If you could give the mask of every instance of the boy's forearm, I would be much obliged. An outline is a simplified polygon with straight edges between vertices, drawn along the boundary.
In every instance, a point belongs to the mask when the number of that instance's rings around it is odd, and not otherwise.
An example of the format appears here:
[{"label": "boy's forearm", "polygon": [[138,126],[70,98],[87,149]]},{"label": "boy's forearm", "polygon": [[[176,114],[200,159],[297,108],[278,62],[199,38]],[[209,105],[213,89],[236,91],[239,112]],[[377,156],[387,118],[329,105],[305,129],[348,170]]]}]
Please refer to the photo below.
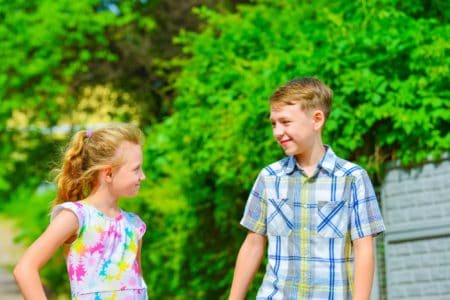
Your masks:
[{"label": "boy's forearm", "polygon": [[237,258],[233,280],[229,298],[229,300],[241,300],[245,299],[248,289],[261,263],[265,249],[265,237],[259,236],[253,236],[257,233],[249,233],[240,250]]},{"label": "boy's forearm", "polygon": [[360,239],[354,241],[355,260],[354,261],[354,285],[353,300],[369,300],[372,286],[373,282],[374,270],[374,259],[373,240],[371,236]]}]

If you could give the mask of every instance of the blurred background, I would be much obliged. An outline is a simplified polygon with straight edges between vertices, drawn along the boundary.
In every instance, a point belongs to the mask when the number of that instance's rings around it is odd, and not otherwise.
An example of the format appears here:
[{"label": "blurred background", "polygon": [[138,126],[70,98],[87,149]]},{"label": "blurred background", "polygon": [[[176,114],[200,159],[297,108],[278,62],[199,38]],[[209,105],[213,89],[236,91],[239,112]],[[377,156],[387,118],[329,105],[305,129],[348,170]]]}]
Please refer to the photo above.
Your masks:
[{"label": "blurred background", "polygon": [[[277,87],[294,77],[313,76],[328,84],[334,92],[333,110],[324,130],[324,140],[341,157],[355,161],[367,169],[380,195],[389,166],[408,169],[426,162],[446,160],[450,145],[450,99],[449,84],[450,46],[449,5],[446,0],[292,1],[168,0],[16,0],[0,2],[0,266],[4,272],[10,271],[20,254],[47,226],[50,206],[56,194],[51,171],[58,164],[62,148],[74,131],[111,122],[131,122],[139,125],[147,134],[144,148],[146,180],[137,198],[122,201],[124,208],[137,212],[148,225],[143,248],[143,268],[151,299],[226,299],[231,282],[236,255],[246,233],[239,223],[251,187],[260,169],[284,155],[273,139],[268,118],[268,98]],[[50,299],[67,299],[69,285],[63,258],[60,253],[41,272]],[[389,244],[381,238],[377,243],[378,277],[376,298],[385,299],[388,293],[385,265],[385,246]],[[248,298],[253,299],[264,272],[262,265]],[[446,240],[444,254],[450,267],[450,240]],[[443,281],[450,288],[449,267]],[[387,206],[380,201],[384,214]],[[444,178],[442,186],[450,186]]]}]

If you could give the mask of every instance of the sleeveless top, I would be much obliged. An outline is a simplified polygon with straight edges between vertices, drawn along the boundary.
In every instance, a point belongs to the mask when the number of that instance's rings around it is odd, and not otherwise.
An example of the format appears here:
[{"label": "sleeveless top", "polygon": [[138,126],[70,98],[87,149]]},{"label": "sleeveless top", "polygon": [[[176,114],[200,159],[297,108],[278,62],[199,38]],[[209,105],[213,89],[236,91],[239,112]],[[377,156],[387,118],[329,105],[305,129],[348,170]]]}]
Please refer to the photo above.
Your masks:
[{"label": "sleeveless top", "polygon": [[115,219],[107,216],[90,204],[84,201],[68,202],[55,206],[52,211],[51,220],[64,209],[72,211],[77,217],[79,224],[79,228],[76,239],[70,244],[66,257],[66,261],[71,289],[72,299],[83,300],[121,299],[128,300],[140,300],[148,299],[146,286],[138,264],[137,256],[139,243],[146,230],[146,224],[135,214],[121,210],[120,214]]}]

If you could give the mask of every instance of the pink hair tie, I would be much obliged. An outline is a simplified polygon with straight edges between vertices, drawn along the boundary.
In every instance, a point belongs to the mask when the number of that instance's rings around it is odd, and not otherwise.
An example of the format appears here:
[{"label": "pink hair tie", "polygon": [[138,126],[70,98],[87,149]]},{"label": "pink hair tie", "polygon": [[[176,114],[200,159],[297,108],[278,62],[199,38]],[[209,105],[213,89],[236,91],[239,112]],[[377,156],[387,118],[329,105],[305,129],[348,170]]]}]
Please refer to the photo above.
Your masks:
[{"label": "pink hair tie", "polygon": [[90,138],[92,135],[92,130],[88,129],[86,131],[86,137]]}]

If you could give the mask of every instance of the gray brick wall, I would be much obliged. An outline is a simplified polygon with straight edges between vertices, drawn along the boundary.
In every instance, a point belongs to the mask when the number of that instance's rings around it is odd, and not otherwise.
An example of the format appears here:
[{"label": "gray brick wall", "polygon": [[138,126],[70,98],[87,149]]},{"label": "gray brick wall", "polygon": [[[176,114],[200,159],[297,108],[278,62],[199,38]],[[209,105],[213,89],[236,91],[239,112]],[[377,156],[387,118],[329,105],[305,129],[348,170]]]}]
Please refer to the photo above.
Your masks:
[{"label": "gray brick wall", "polygon": [[385,253],[387,296],[388,300],[401,299],[450,299],[450,160],[445,160],[437,164],[429,163],[422,166],[408,170],[399,168],[392,168],[388,171],[382,186],[381,195],[383,214],[387,229],[385,235]]}]

